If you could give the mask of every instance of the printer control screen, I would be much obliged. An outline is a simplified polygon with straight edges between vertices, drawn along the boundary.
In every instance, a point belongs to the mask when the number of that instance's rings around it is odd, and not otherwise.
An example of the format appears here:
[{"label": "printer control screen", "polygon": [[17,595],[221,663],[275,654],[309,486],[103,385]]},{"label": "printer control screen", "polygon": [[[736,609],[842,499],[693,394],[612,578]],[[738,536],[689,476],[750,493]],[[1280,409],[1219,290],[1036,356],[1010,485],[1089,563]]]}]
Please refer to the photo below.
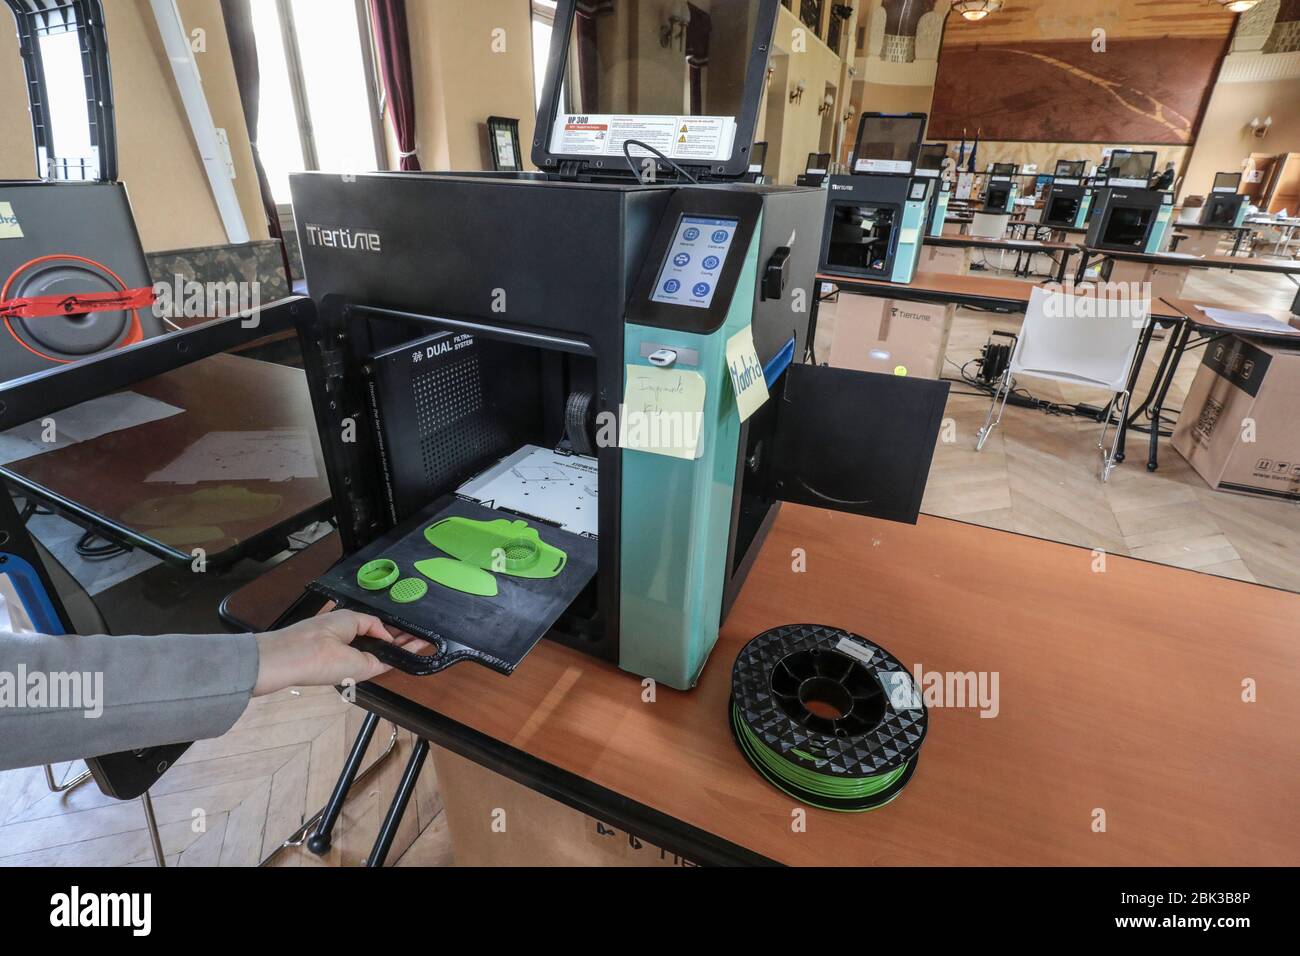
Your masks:
[{"label": "printer control screen", "polygon": [[702,217],[683,215],[678,223],[677,230],[659,274],[651,298],[653,302],[708,309],[714,296],[738,223],[735,219]]}]

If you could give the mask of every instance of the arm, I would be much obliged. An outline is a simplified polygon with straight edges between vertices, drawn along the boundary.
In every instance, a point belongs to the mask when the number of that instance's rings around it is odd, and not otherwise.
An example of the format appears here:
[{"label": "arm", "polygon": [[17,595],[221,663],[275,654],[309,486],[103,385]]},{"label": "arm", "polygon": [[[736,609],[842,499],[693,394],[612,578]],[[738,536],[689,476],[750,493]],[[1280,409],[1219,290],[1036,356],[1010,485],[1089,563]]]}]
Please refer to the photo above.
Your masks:
[{"label": "arm", "polygon": [[334,612],[270,633],[258,635],[66,636],[0,634],[0,770],[219,736],[232,727],[251,698],[293,686],[315,686],[367,680],[388,670],[376,658],[347,646],[352,639],[363,634],[405,644],[406,637],[393,638],[376,618],[350,612]]}]

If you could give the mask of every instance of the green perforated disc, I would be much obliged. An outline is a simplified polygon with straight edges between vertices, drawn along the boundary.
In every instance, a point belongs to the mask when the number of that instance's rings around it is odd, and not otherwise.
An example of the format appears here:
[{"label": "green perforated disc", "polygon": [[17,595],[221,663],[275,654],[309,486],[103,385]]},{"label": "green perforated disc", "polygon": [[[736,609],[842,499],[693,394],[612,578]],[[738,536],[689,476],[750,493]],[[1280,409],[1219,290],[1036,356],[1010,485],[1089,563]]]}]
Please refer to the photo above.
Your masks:
[{"label": "green perforated disc", "polygon": [[407,604],[415,602],[421,599],[427,594],[428,586],[424,581],[416,578],[405,578],[394,584],[390,591],[390,596],[393,601],[402,604]]},{"label": "green perforated disc", "polygon": [[397,564],[389,559],[377,559],[364,564],[357,573],[357,584],[365,590],[375,591],[382,590],[393,584],[399,578],[399,570]]}]

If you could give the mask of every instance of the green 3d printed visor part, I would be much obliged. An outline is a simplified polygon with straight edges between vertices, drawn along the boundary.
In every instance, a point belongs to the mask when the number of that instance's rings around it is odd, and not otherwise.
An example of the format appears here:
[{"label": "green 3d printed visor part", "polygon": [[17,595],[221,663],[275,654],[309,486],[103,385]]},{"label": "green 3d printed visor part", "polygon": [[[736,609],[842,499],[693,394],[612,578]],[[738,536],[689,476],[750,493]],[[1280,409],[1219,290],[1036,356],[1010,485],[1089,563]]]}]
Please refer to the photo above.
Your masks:
[{"label": "green 3d printed visor part", "polygon": [[499,591],[496,578],[490,573],[478,567],[456,559],[448,558],[436,558],[417,562],[414,566],[418,572],[433,581],[445,587],[471,595],[490,597],[496,596]]},{"label": "green 3d printed visor part", "polygon": [[425,538],[433,546],[455,558],[481,569],[523,578],[538,579],[552,578],[558,575],[568,559],[565,552],[541,540],[536,530],[520,520],[498,519],[490,521],[481,521],[454,515],[439,521],[425,530]]},{"label": "green 3d printed visor part", "polygon": [[423,580],[416,578],[405,578],[393,585],[389,593],[390,598],[395,602],[401,604],[413,603],[423,598],[428,593],[428,586]]},{"label": "green 3d printed visor part", "polygon": [[376,559],[365,564],[357,571],[357,584],[365,590],[374,591],[384,590],[393,584],[399,578],[399,570],[397,565],[394,561],[387,559]]},{"label": "green 3d printed visor part", "polygon": [[881,807],[899,794],[913,775],[928,725],[928,715],[912,675],[894,656],[863,638],[835,628],[808,624],[783,626],[760,634],[743,648],[733,669],[729,724],[744,758],[773,786],[808,805],[839,812],[860,812]]}]

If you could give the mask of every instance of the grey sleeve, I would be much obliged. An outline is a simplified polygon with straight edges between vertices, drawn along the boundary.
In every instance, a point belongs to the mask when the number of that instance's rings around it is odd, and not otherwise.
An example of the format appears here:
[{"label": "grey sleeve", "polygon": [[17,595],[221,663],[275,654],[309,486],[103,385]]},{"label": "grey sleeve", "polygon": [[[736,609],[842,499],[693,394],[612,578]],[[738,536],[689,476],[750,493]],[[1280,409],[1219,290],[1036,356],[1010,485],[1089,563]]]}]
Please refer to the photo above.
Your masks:
[{"label": "grey sleeve", "polygon": [[254,635],[79,636],[19,635],[0,632],[0,770],[91,757],[154,746],[215,737],[225,733],[245,710],[257,677],[260,660]]}]

